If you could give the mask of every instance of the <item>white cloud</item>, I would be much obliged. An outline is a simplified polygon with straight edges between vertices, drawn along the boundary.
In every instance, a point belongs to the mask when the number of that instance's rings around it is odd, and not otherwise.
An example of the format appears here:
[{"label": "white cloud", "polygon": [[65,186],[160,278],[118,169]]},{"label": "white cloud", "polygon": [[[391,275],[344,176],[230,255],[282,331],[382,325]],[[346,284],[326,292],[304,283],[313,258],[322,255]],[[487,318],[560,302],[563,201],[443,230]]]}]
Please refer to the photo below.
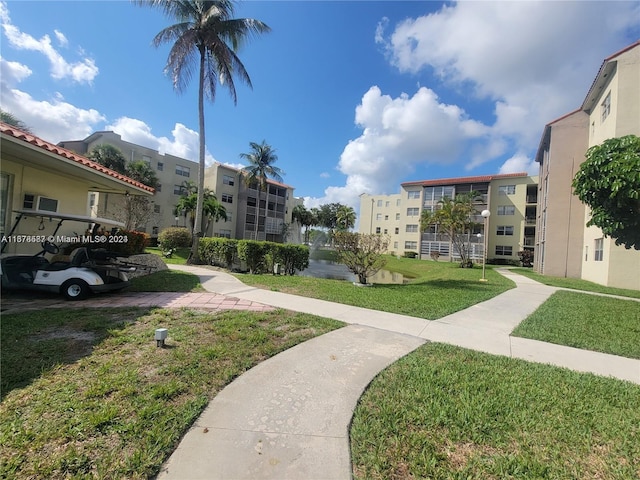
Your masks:
[{"label": "white cloud", "polygon": [[381,32],[376,32],[376,40],[385,46],[391,62],[401,71],[415,74],[430,66],[447,83],[453,82],[458,88],[495,101],[496,133],[509,136],[521,147],[530,148],[538,138],[542,127],[546,122],[579,106],[603,58],[619,48],[625,31],[635,27],[640,13],[640,4],[632,2],[461,2],[445,6],[435,13],[401,22],[386,40]]},{"label": "white cloud", "polygon": [[[199,134],[180,123],[176,123],[172,132],[172,138],[161,136],[157,136],[152,133],[151,128],[144,122],[140,120],[127,117],[121,117],[111,124],[106,126],[106,130],[111,130],[121,135],[123,140],[150,148],[158,151],[162,154],[168,154],[198,162],[199,142]],[[216,160],[207,150],[205,153],[205,164],[210,165]]]},{"label": "white cloud", "polygon": [[500,168],[498,173],[503,174],[518,173],[525,172],[532,176],[536,176],[539,175],[539,165],[534,159],[527,156],[526,154],[520,152],[506,160]]},{"label": "white cloud", "polygon": [[34,133],[45,140],[54,143],[64,140],[84,138],[92,133],[96,124],[105,120],[104,116],[94,109],[82,109],[70,104],[59,94],[50,100],[37,100],[27,93],[15,88],[19,82],[31,75],[31,71],[28,67],[17,62],[9,62],[0,56],[0,103],[3,109],[13,114],[31,128]]},{"label": "white cloud", "polygon": [[325,179],[330,178],[331,175],[327,172],[323,172],[320,174],[320,178],[321,178]]},{"label": "white cloud", "polygon": [[63,47],[67,47],[68,45],[68,40],[64,34],[58,30],[56,29],[54,32],[60,46]]},{"label": "white cloud", "polygon": [[[345,187],[328,187],[319,203],[338,202],[356,207],[359,202],[358,196],[363,193],[391,193],[397,191],[400,179],[411,173],[418,165],[431,164],[450,164],[457,161],[462,153],[475,154],[466,151],[465,143],[473,139],[486,150],[494,149],[489,128],[480,122],[469,119],[465,112],[459,106],[443,104],[432,90],[422,87],[411,97],[405,94],[395,98],[383,94],[378,87],[371,87],[356,108],[355,117],[356,124],[362,129],[362,134],[347,144],[341,155],[338,169],[347,176]],[[309,199],[309,204],[317,200]]]},{"label": "white cloud", "polygon": [[[0,5],[0,18],[5,35],[10,45],[16,49],[36,51],[41,53],[50,61],[51,75],[56,80],[69,79],[75,82],[91,84],[98,74],[99,70],[92,58],[84,58],[77,62],[69,63],[52,45],[50,36],[46,35],[39,39],[21,31],[18,27],[12,24],[7,6],[3,1]],[[66,46],[68,42],[64,34],[56,30],[55,34],[60,44]]]}]

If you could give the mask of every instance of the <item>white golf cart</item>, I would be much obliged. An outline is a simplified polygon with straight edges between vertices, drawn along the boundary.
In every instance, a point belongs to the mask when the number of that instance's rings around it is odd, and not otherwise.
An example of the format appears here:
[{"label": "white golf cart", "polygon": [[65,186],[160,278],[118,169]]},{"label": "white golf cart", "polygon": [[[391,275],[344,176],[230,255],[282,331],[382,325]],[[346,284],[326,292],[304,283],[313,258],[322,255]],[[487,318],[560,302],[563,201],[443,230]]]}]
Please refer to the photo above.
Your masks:
[{"label": "white golf cart", "polygon": [[16,210],[18,215],[11,232],[2,239],[2,252],[9,242],[19,239],[14,233],[20,221],[26,217],[39,217],[43,226],[44,219],[57,220],[58,224],[54,232],[47,236],[32,236],[41,243],[42,250],[35,255],[5,254],[0,255],[0,283],[3,290],[23,289],[45,291],[63,294],[67,300],[78,300],[86,298],[90,293],[96,293],[120,290],[130,285],[126,273],[135,271],[136,266],[120,259],[121,255],[110,252],[104,248],[107,244],[95,243],[95,247],[81,246],[73,251],[67,259],[50,262],[45,256],[46,254],[57,255],[61,249],[50,240],[58,239],[56,235],[63,222],[70,221],[89,223],[93,225],[90,238],[95,240],[98,227],[103,224],[122,225],[117,222],[105,219],[75,215],[67,215],[50,212],[26,210]]}]

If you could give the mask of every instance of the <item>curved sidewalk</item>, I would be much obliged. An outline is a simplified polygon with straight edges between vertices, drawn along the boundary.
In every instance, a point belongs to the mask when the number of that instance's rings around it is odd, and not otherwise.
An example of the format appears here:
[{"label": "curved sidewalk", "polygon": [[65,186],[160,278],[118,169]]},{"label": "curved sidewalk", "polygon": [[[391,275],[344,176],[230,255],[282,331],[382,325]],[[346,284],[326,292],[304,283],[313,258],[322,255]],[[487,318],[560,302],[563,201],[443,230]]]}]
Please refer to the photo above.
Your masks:
[{"label": "curved sidewalk", "polygon": [[640,361],[508,336],[512,329],[557,290],[505,270],[500,272],[516,282],[517,287],[478,305],[435,321],[381,312],[249,287],[225,272],[189,266],[171,266],[199,275],[206,290],[267,305],[338,319],[350,325],[313,339],[277,355],[246,372],[217,395],[182,440],[177,449],[163,467],[158,479],[350,479],[351,471],[348,431],[352,413],[361,394],[376,374],[387,366],[429,340],[442,342],[491,353],[556,365],[640,383]]}]

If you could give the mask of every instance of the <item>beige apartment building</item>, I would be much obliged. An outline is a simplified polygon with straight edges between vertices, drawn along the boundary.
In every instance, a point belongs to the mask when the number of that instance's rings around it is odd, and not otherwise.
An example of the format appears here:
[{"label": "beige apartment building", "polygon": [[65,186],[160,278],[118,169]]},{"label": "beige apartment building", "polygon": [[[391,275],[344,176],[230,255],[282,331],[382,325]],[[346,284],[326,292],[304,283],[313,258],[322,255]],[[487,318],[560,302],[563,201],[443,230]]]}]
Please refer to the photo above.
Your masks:
[{"label": "beige apartment building", "polygon": [[[458,195],[477,191],[476,214],[473,219],[476,225],[467,235],[467,243],[471,258],[479,262],[483,257],[485,227],[488,233],[486,239],[487,256],[489,260],[515,261],[519,259],[518,252],[524,249],[535,250],[535,240],[537,197],[537,177],[529,177],[526,173],[464,177],[403,183],[399,194],[387,195],[375,195],[363,194],[360,198],[360,233],[375,233],[388,235],[390,239],[389,252],[399,255],[409,252],[414,252],[424,259],[430,258],[434,251],[444,260],[461,258],[447,237],[434,226],[425,232],[420,232],[420,220],[422,212],[426,210],[434,211],[443,198],[454,198]],[[480,214],[484,210],[489,210],[490,215],[486,221]]]},{"label": "beige apartment building", "polygon": [[538,251],[534,266],[537,271],[546,275],[579,278],[610,286],[640,290],[640,251],[617,246],[612,238],[606,238],[598,227],[585,227],[590,217],[590,211],[573,194],[572,181],[585,157],[586,150],[610,138],[622,137],[629,134],[640,135],[640,40],[605,59],[583,103],[579,109],[545,125],[536,160],[540,165],[539,203],[538,208],[539,214],[536,243]]},{"label": "beige apartment building", "polygon": [[[259,210],[257,191],[246,186],[242,178],[241,170],[217,162],[205,170],[205,186],[214,191],[218,200],[227,210],[227,221],[221,220],[210,225],[203,235],[242,239],[255,239],[255,218],[258,217],[258,240],[267,240],[279,242],[299,240],[299,226],[292,226],[291,214],[294,206],[301,201],[293,197],[294,188],[277,182],[269,181],[269,192],[260,192]],[[149,233],[153,239],[165,228],[172,226],[189,226],[189,220],[183,213],[176,211],[176,206],[183,191],[184,181],[191,181],[197,184],[199,164],[196,162],[168,154],[161,154],[156,150],[122,140],[120,135],[112,131],[98,131],[83,140],[61,142],[57,145],[81,154],[86,154],[99,145],[108,144],[120,149],[128,161],[145,161],[153,168],[159,180],[153,199],[153,212],[145,224],[136,226],[137,230]],[[96,194],[91,202],[94,214],[102,216],[118,210],[120,197],[112,194]]]}]

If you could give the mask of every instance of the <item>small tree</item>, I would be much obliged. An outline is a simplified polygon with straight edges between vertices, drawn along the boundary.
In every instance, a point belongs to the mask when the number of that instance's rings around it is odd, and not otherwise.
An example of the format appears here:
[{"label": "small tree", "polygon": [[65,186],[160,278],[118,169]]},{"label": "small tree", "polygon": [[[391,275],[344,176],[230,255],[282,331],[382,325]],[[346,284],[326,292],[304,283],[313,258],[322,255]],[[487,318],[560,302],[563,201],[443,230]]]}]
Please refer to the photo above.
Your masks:
[{"label": "small tree", "polygon": [[455,249],[461,257],[460,267],[471,267],[471,261],[469,257],[468,242],[468,234],[475,224],[473,217],[477,212],[473,202],[478,195],[475,191],[470,193],[457,195],[454,200],[446,197],[439,201],[439,208],[434,213],[427,210],[423,211],[421,217],[421,231],[425,231],[430,226],[435,225],[439,228],[441,232],[448,236]]},{"label": "small tree", "polygon": [[360,284],[367,284],[367,278],[375,274],[385,265],[386,261],[381,255],[386,251],[389,244],[389,237],[376,234],[363,234],[342,231],[334,233],[334,246],[338,254],[340,261],[346,265],[352,273],[356,275]]},{"label": "small tree", "polygon": [[597,226],[602,230],[604,235],[614,238],[616,245],[623,245],[628,249],[633,248],[640,251],[640,138],[634,135],[628,135],[623,137],[608,139],[600,145],[589,148],[586,153],[586,158],[573,180],[574,191],[578,198],[591,209],[591,217],[586,226]]}]

